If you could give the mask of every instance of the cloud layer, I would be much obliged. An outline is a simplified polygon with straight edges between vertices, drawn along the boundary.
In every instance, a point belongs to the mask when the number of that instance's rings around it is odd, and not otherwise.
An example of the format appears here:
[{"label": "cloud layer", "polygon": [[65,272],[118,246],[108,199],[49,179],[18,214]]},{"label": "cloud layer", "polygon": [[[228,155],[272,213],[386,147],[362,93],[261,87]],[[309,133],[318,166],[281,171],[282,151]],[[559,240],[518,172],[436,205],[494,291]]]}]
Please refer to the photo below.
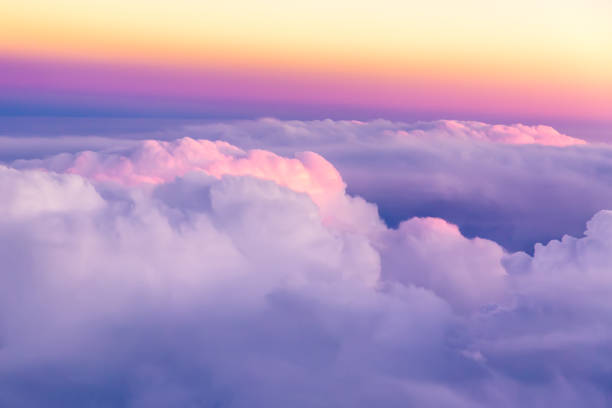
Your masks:
[{"label": "cloud layer", "polygon": [[612,208],[612,148],[606,145],[588,144],[581,140],[562,134],[547,126],[493,125],[477,122],[446,121],[405,123],[380,120],[365,123],[324,121],[305,122],[266,120],[189,127],[181,131],[182,135],[215,139],[219,138],[247,148],[261,146],[279,153],[288,154],[302,150],[313,150],[323,155],[339,169],[351,192],[377,204],[384,219],[394,226],[403,220],[415,216],[440,217],[458,225],[466,235],[484,237],[495,240],[510,250],[523,250],[531,252],[535,243],[558,239],[565,233],[580,235],[586,222],[598,209]]},{"label": "cloud layer", "polygon": [[[214,154],[227,154],[232,174],[240,174],[239,165],[262,165],[271,152],[290,158],[303,151],[317,152],[331,162],[341,173],[350,193],[377,204],[382,217],[389,225],[396,226],[403,220],[416,216],[443,218],[459,226],[464,235],[492,239],[510,251],[523,250],[532,253],[534,243],[560,238],[566,233],[579,236],[590,217],[600,209],[612,208],[612,148],[606,145],[588,144],[580,139],[562,134],[547,126],[495,125],[478,122],[445,121],[406,123],[378,120],[369,122],[347,121],[280,121],[272,118],[262,120],[214,123],[131,133],[126,129],[114,135],[107,130],[104,137],[67,135],[60,137],[3,137],[0,141],[0,158],[10,163],[17,158],[40,158],[62,152],[95,151],[100,162],[87,169],[77,166],[78,171],[103,173],[113,167],[116,172],[130,172],[132,178],[149,177],[149,171],[161,180],[194,167],[207,167],[205,149],[204,142],[152,142],[145,155],[164,171],[141,168],[142,160],[135,155],[137,139],[150,138],[169,141],[187,137],[195,140],[226,141],[239,148],[233,153],[220,151]],[[199,145],[200,157],[194,162],[179,153],[190,143]],[[109,153],[124,156],[135,169],[119,169],[110,157],[98,155]],[[291,170],[274,169],[275,159],[271,159],[267,169],[260,168],[260,172],[275,172],[287,178]],[[167,163],[161,163],[161,155],[177,153],[172,159],[181,161],[182,170]],[[32,163],[17,162],[13,165],[31,167]],[[60,158],[56,158],[58,169],[63,169]],[[160,156],[154,157],[154,149],[160,150]],[[241,155],[251,150],[250,157]]]},{"label": "cloud layer", "polygon": [[[0,168],[0,242],[0,406],[225,406],[230,407],[299,406],[384,406],[463,407],[556,405],[561,407],[609,405],[610,341],[612,211],[600,211],[588,222],[585,236],[536,245],[533,255],[509,252],[493,240],[465,237],[456,225],[436,217],[411,218],[390,229],[379,217],[375,205],[345,192],[345,182],[332,164],[316,153],[301,153],[293,158],[263,150],[246,150],[227,143],[185,139],[174,141],[147,141],[119,152],[97,151],[64,154],[40,160],[19,161]],[[428,151],[411,177],[423,176],[428,158],[438,165],[443,148],[455,146],[445,130],[436,140],[431,132],[402,134],[397,131],[387,133],[390,139],[412,140],[403,151],[401,142],[380,141],[381,151],[372,153],[373,143],[357,136],[344,153],[356,172],[358,150],[370,161],[377,157],[392,159],[392,148],[399,152],[398,164],[410,153]],[[469,135],[462,154],[509,154],[558,158],[603,156],[605,151],[583,146],[506,150],[518,148]],[[374,124],[324,123],[309,126],[357,128]],[[325,139],[320,149],[333,154],[335,141]],[[283,122],[263,121],[248,126],[282,126]],[[293,140],[287,150],[297,150],[301,142]],[[346,143],[347,134],[338,134],[338,144]],[[296,132],[286,123],[285,136]]]}]

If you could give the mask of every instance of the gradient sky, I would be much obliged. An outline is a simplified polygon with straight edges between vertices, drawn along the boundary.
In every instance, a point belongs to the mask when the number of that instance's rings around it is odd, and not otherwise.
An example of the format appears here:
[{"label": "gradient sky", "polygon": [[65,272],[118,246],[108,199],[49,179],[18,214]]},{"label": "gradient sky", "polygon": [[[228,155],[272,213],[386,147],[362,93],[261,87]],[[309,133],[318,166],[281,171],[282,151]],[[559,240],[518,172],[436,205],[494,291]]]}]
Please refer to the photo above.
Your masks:
[{"label": "gradient sky", "polygon": [[457,1],[333,1],[287,2],[278,0],[207,2],[189,0],[165,1],[129,1],[25,0],[4,4],[0,19],[0,111],[4,116],[27,115],[177,116],[219,118],[271,116],[305,118],[364,118],[381,117],[414,119],[451,118],[534,123],[599,124],[612,122],[612,3],[604,0],[529,1],[499,2],[479,0]]}]

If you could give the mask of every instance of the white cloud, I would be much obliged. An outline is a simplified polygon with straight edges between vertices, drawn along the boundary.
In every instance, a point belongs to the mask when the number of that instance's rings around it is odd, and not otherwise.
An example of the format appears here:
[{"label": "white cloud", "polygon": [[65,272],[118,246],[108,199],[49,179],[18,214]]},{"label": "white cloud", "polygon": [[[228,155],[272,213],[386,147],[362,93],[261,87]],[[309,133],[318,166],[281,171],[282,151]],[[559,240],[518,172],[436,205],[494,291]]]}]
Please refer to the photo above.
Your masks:
[{"label": "white cloud", "polygon": [[[437,218],[410,218],[391,230],[377,217],[375,205],[347,194],[340,173],[321,156],[308,153],[289,158],[261,150],[247,151],[230,145],[185,139],[173,142],[148,142],[117,152],[68,153],[42,160],[15,162],[15,168],[0,167],[0,261],[0,405],[15,406],[259,406],[465,406],[606,406],[609,397],[610,331],[612,212],[599,212],[589,223],[585,236],[537,246],[533,256],[522,253],[508,254],[498,243],[482,238],[467,239],[454,224]],[[439,146],[418,136],[419,153],[432,152],[433,157],[457,157],[458,152],[483,158],[495,151],[490,141],[474,142],[470,149],[445,152],[454,142]],[[373,157],[359,138],[348,149]],[[556,147],[545,154],[567,154],[580,155],[584,151]],[[403,160],[408,152],[392,144],[384,149],[387,159],[394,146]],[[606,150],[587,150],[586,155],[605,155]]]},{"label": "white cloud", "polygon": [[100,208],[104,203],[92,185],[80,177],[69,175],[61,175],[39,171],[20,171],[0,165],[0,211],[6,219],[38,216],[42,213],[74,211],[90,211]]},{"label": "white cloud", "polygon": [[457,227],[441,219],[431,218],[413,218],[400,224],[399,229],[388,231],[382,244],[384,278],[428,288],[460,310],[471,309],[502,302],[505,289],[506,273],[501,263],[503,252],[502,248],[494,242],[478,238],[469,240],[462,235]]},{"label": "white cloud", "polygon": [[[365,236],[324,226],[315,204],[306,195],[290,191],[272,182],[246,177],[224,177],[219,180],[202,175],[194,174],[154,190],[128,187],[110,192],[100,185],[107,204],[87,214],[69,207],[39,212],[36,218],[4,218],[0,223],[2,238],[1,308],[0,401],[26,405],[45,405],[53,396],[45,392],[29,394],[19,387],[28,383],[35,389],[76,390],[106,394],[122,393],[122,404],[140,406],[161,397],[161,404],[222,403],[238,406],[289,403],[303,406],[343,400],[342,394],[332,395],[322,392],[334,381],[346,381],[351,388],[371,377],[371,370],[382,384],[402,392],[385,373],[386,354],[400,350],[409,354],[430,353],[434,339],[441,343],[443,323],[451,317],[445,302],[423,289],[394,287],[379,289],[380,256]],[[57,186],[57,193],[88,194],[93,186],[82,178],[78,189],[63,181],[80,177],[56,174],[33,186],[29,178],[16,178],[15,182],[37,190],[41,198]],[[61,404],[80,406],[92,396],[60,399]],[[366,389],[371,399],[389,398],[376,389]],[[428,340],[410,335],[415,330],[428,336]],[[364,355],[373,344],[377,349],[368,358]],[[198,199],[200,206],[180,205]],[[415,314],[415,305],[427,308]]]}]

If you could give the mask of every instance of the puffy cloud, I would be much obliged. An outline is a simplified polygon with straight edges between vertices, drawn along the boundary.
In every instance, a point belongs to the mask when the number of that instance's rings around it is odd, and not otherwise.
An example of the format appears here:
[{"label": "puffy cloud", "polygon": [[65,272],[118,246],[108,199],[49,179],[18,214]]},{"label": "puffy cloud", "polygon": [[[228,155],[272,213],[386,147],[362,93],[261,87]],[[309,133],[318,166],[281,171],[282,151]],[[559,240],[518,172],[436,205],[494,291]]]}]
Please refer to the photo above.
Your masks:
[{"label": "puffy cloud", "polygon": [[503,252],[502,248],[494,242],[478,238],[468,239],[461,234],[456,226],[438,218],[413,218],[400,224],[399,229],[388,231],[382,244],[383,262],[383,279],[402,282],[428,288],[461,310],[481,307],[490,303],[494,304],[502,301],[505,285],[506,273],[501,263]]},{"label": "puffy cloud", "polygon": [[[305,406],[446,406],[469,407],[502,406],[607,406],[609,402],[610,326],[611,212],[599,212],[588,224],[585,236],[537,245],[533,254],[509,253],[492,240],[465,237],[457,226],[439,218],[410,218],[394,229],[385,226],[372,203],[347,194],[338,170],[319,155],[307,153],[291,158],[260,150],[246,151],[226,143],[184,139],[173,142],[150,141],[126,147],[123,152],[93,151],[18,162],[12,167],[0,167],[0,260],[0,405],[13,406]],[[486,158],[495,143],[479,141],[472,146]],[[363,152],[375,145],[357,140],[346,149]],[[582,146],[572,154],[604,154]],[[415,142],[426,148],[425,136],[414,136]],[[544,151],[566,153],[573,146]],[[443,150],[431,142],[434,157]],[[381,150],[389,156],[393,143]]]},{"label": "puffy cloud", "polygon": [[504,260],[510,279],[512,302],[479,317],[467,336],[473,339],[472,347],[484,356],[488,366],[519,382],[539,384],[556,384],[566,405],[581,405],[606,406],[610,400],[609,390],[605,388],[610,376],[612,325],[610,315],[612,288],[610,269],[612,262],[612,211],[601,211],[589,221],[584,237],[578,238],[567,236],[544,245],[538,244],[532,257],[521,253],[511,254]]},{"label": "puffy cloud", "polygon": [[218,178],[225,175],[247,175],[273,181],[294,191],[308,194],[320,208],[327,223],[343,224],[347,228],[366,228],[374,231],[382,227],[375,208],[360,198],[349,197],[344,194],[346,186],[336,168],[321,156],[309,151],[296,153],[296,158],[285,158],[268,151],[255,149],[247,152],[225,142],[183,138],[171,142],[151,140],[143,141],[130,150],[128,155],[113,153],[86,151],[74,154],[65,153],[40,160],[22,160],[15,163],[18,167],[40,168],[84,176],[94,181],[127,185],[153,185],[165,183],[190,172],[201,172]]},{"label": "puffy cloud", "polygon": [[[533,258],[527,258],[521,253],[516,254],[506,261],[509,270],[517,276],[517,280],[520,284],[519,290],[522,295],[528,297],[536,296],[540,300],[547,298],[548,302],[557,306],[568,305],[572,308],[580,306],[598,308],[607,304],[608,291],[612,286],[612,274],[610,274],[610,265],[612,265],[612,211],[604,210],[597,213],[587,224],[587,228],[582,238],[577,238],[566,235],[560,240],[554,240],[545,245],[541,244],[536,244]],[[572,296],[582,292],[590,296]]]},{"label": "puffy cloud", "polygon": [[[423,374],[418,367],[428,363],[421,357],[406,368],[396,367],[389,355],[432,355],[443,341],[444,327],[452,317],[446,302],[422,288],[393,286],[379,287],[380,255],[365,236],[326,227],[309,197],[265,180],[248,177],[225,177],[218,179],[195,172],[152,190],[129,186],[111,191],[100,185],[100,197],[105,197],[105,205],[82,212],[68,207],[39,212],[37,217],[4,217],[0,222],[2,269],[0,276],[0,338],[0,400],[3,405],[40,406],[45,405],[80,406],[84,404],[142,406],[193,405],[263,406],[286,404],[301,406],[336,404],[364,405],[368,400],[395,403],[404,398],[449,401],[465,399],[450,389],[432,399],[420,378],[435,376],[435,369]],[[37,172],[10,170],[17,174],[12,183],[35,190],[40,201],[48,204],[63,193],[89,195],[94,185],[78,176],[41,173],[41,183],[19,175]],[[357,386],[373,380],[373,384],[345,399]],[[399,369],[411,380],[399,381],[392,372]],[[70,181],[80,179],[76,188]]]},{"label": "puffy cloud", "polygon": [[0,202],[0,210],[7,219],[39,216],[41,213],[74,211],[78,212],[95,210],[105,203],[93,187],[80,177],[74,176],[61,176],[57,174],[38,171],[20,171],[0,165],[0,194],[3,198]]},{"label": "puffy cloud", "polygon": [[609,180],[612,173],[612,147],[605,145],[587,144],[583,140],[564,135],[547,126],[493,125],[477,122],[445,121],[407,123],[378,120],[367,122],[339,121],[280,121],[273,119],[186,127],[179,133],[193,137],[227,140],[242,147],[262,146],[279,153],[287,154],[305,149],[317,151],[337,167],[348,185],[348,191],[377,204],[384,219],[393,226],[412,216],[443,218],[459,226],[464,234],[492,239],[510,250],[532,250],[535,243],[560,238],[564,233],[580,234],[585,222],[598,210],[612,207],[612,191]]},{"label": "puffy cloud", "polygon": [[[589,144],[580,139],[562,134],[547,126],[495,125],[470,121],[442,121],[407,123],[376,120],[370,122],[348,121],[282,121],[274,119],[201,124],[131,134],[124,129],[115,140],[89,136],[80,138],[68,135],[57,138],[3,138],[0,144],[0,158],[11,161],[19,156],[18,146],[22,146],[22,158],[41,157],[62,150],[73,154],[85,148],[99,152],[116,152],[137,168],[128,171],[137,179],[139,171],[148,176],[141,159],[133,156],[135,139],[150,138],[173,140],[186,137],[196,140],[224,140],[240,148],[247,156],[234,152],[219,172],[239,174],[241,165],[269,164],[258,171],[277,174],[276,178],[289,177],[293,162],[297,168],[303,166],[312,178],[311,189],[324,180],[307,168],[304,158],[296,157],[297,161],[272,159],[270,152],[289,157],[303,151],[313,151],[325,157],[339,170],[351,193],[377,204],[383,219],[392,226],[414,216],[443,218],[459,226],[464,234],[492,239],[507,249],[532,251],[534,244],[560,238],[565,233],[580,234],[585,223],[596,211],[612,207],[612,195],[608,175],[612,173],[612,150],[609,146]],[[207,166],[203,163],[191,163],[187,157],[179,158],[180,142],[154,142],[146,156],[166,171],[177,172],[179,168],[170,169],[161,160],[162,154],[170,154],[185,165]],[[120,171],[117,163],[104,162],[96,170],[112,177],[108,170]],[[150,173],[162,178],[168,175],[157,170]],[[274,168],[275,163],[283,163],[287,170]],[[155,159],[154,146],[161,151],[161,156]]]}]

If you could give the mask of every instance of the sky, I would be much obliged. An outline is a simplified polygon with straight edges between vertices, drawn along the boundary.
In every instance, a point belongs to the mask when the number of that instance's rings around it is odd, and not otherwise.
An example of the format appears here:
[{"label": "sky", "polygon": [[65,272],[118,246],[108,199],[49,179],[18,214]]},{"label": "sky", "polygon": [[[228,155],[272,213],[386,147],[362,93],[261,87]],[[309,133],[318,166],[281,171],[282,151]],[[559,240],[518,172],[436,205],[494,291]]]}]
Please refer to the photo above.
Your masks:
[{"label": "sky", "polygon": [[126,116],[210,118],[254,118],[269,116],[291,119],[365,119],[386,118],[398,120],[440,119],[481,120],[503,123],[547,124],[596,130],[612,122],[612,43],[612,5],[607,0],[494,2],[481,0],[459,1],[331,1],[287,2],[274,0],[213,2],[187,1],[54,1],[27,0],[7,3],[0,18],[0,113],[6,116]]},{"label": "sky", "polygon": [[605,0],[525,1],[285,1],[105,0],[26,0],[2,4],[0,16],[0,406],[29,408],[310,407],[602,408],[612,406],[612,2]]}]

